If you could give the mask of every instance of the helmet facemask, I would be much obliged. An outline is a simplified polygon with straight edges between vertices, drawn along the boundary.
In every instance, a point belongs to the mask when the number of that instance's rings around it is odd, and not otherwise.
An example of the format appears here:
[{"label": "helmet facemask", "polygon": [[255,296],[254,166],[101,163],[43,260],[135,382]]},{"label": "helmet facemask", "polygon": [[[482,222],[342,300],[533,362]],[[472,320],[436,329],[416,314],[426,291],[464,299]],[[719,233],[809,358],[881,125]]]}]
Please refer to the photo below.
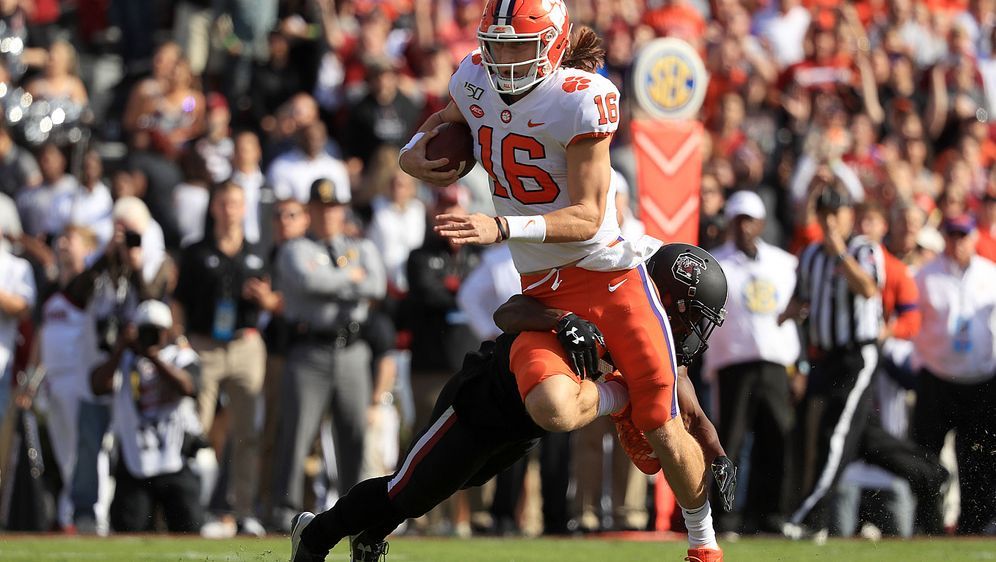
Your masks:
[{"label": "helmet facemask", "polygon": [[[698,356],[705,352],[708,347],[708,340],[715,329],[725,323],[726,309],[721,307],[718,311],[704,305],[700,301],[693,299],[678,299],[670,306],[666,307],[675,337],[675,345],[680,365],[688,365]],[[675,320],[680,323],[676,331]]]},{"label": "helmet facemask", "polygon": [[[554,69],[548,56],[558,34],[555,28],[551,27],[539,33],[518,33],[510,26],[491,25],[488,32],[477,32],[482,56],[482,62],[488,73],[492,88],[500,94],[522,94],[551,75]],[[533,47],[528,58],[510,63],[496,61],[494,54],[495,44],[527,43]]]}]

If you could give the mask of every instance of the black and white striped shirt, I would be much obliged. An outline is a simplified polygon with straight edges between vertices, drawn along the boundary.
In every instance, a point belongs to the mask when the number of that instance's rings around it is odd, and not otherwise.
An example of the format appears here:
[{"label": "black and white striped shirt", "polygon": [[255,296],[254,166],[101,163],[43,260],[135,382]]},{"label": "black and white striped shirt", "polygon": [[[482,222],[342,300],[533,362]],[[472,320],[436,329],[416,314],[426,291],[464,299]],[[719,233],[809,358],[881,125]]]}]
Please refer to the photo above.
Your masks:
[{"label": "black and white striped shirt", "polygon": [[[873,342],[878,338],[883,320],[882,302],[880,294],[867,298],[854,293],[848,285],[846,277],[836,257],[827,254],[821,243],[813,243],[804,249],[800,257],[796,293],[797,298],[809,304],[808,331],[809,345],[828,351]],[[884,284],[885,275],[883,254],[879,245],[860,235],[849,240],[847,251],[874,280],[880,289]]]}]

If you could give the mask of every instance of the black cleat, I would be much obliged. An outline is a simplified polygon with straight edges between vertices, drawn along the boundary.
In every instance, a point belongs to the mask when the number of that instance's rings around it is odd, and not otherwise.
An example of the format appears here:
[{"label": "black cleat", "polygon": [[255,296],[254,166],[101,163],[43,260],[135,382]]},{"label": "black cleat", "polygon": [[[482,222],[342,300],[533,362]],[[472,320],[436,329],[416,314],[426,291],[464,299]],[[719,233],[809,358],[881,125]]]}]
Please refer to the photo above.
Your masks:
[{"label": "black cleat", "polygon": [[351,562],[380,562],[385,559],[389,549],[389,545],[387,541],[382,541],[372,544],[361,542],[359,536],[350,538]]}]

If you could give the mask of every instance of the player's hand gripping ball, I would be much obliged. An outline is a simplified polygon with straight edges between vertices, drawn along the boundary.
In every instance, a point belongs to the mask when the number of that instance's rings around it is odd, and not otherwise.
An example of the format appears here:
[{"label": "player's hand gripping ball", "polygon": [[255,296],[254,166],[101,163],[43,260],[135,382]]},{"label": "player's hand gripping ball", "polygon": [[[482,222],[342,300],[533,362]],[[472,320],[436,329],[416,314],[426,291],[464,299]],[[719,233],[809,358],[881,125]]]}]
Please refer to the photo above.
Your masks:
[{"label": "player's hand gripping ball", "polygon": [[468,174],[473,168],[476,162],[474,152],[474,141],[469,127],[463,123],[450,122],[440,125],[436,130],[436,135],[428,140],[425,153],[426,159],[431,161],[445,158],[450,162],[433,170],[437,172],[448,172],[454,169],[461,178]]}]

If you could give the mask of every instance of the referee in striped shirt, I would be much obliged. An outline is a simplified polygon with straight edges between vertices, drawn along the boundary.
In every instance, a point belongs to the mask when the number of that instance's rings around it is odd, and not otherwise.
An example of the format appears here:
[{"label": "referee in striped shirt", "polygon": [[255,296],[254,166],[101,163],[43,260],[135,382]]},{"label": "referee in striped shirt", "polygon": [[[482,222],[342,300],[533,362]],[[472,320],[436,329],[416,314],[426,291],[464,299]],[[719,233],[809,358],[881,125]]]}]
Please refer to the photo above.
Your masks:
[{"label": "referee in striped shirt", "polygon": [[800,257],[795,295],[784,316],[802,319],[808,308],[808,354],[811,365],[806,396],[807,407],[821,409],[818,414],[811,410],[806,418],[818,420],[813,481],[806,490],[803,501],[786,526],[786,535],[798,537],[804,527],[817,531],[827,528],[827,501],[843,469],[859,455],[866,424],[871,412],[871,394],[868,389],[879,358],[877,343],[884,322],[880,290],[884,281],[884,259],[880,247],[863,236],[852,236],[855,219],[851,202],[845,192],[828,185],[823,188],[816,201],[816,211],[824,239],[805,248]]}]

